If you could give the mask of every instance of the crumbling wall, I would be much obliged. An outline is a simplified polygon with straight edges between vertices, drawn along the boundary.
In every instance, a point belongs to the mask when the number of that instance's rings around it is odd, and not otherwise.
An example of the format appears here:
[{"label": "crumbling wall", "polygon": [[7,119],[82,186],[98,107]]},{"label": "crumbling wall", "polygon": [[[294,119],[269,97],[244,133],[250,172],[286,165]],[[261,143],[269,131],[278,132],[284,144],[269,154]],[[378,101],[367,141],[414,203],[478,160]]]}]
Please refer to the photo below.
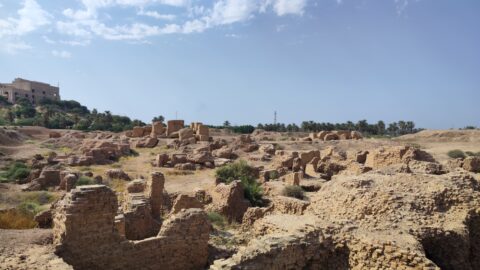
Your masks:
[{"label": "crumbling wall", "polygon": [[208,255],[208,240],[211,226],[204,211],[197,209],[184,210],[166,220],[157,236],[137,241],[124,240],[117,231],[114,221],[118,206],[115,193],[108,187],[102,185],[80,186],[64,196],[56,205],[54,212],[54,243],[56,247],[56,253],[76,269],[201,269],[206,267]]}]

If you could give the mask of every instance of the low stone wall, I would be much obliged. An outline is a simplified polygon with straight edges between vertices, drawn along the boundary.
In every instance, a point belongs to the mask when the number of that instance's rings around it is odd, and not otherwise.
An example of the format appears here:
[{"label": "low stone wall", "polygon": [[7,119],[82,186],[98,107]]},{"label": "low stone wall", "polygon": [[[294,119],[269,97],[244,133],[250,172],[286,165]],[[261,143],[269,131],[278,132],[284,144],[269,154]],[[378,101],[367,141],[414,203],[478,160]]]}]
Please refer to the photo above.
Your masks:
[{"label": "low stone wall", "polygon": [[53,216],[54,224],[54,243],[56,247],[56,253],[76,269],[201,269],[207,267],[209,233],[211,228],[206,213],[199,209],[193,209],[183,210],[165,220],[157,236],[137,241],[126,240],[118,232],[115,225],[115,217],[118,206],[116,195],[109,187],[99,185],[81,186],[67,194],[56,205]]}]

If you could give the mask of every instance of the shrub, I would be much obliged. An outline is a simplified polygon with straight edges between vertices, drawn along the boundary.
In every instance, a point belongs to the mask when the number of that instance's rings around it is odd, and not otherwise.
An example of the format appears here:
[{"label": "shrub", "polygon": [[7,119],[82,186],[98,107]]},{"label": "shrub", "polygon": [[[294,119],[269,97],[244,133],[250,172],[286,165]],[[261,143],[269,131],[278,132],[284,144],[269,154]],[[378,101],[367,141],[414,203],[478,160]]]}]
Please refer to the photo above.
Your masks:
[{"label": "shrub", "polygon": [[207,215],[209,220],[214,226],[223,228],[226,224],[226,218],[222,215],[216,212],[208,212]]},{"label": "shrub", "polygon": [[467,151],[464,153],[468,156],[476,157],[480,157],[480,152],[477,152],[475,153],[471,151]]},{"label": "shrub", "polygon": [[0,211],[0,229],[28,229],[35,228],[37,224],[33,219],[32,215],[28,213],[27,214],[17,209],[10,209],[8,210]]},{"label": "shrub", "polygon": [[30,171],[28,168],[26,164],[19,162],[15,162],[6,168],[6,171],[0,174],[0,178],[2,178],[4,182],[9,182],[26,178],[29,175]]},{"label": "shrub", "polygon": [[285,186],[283,190],[282,191],[282,195],[284,196],[291,197],[299,199],[304,199],[304,193],[303,189],[299,186]]},{"label": "shrub", "polygon": [[216,177],[221,180],[221,182],[227,183],[227,184],[235,180],[244,180],[249,181],[255,178],[255,172],[254,168],[248,165],[246,161],[240,159],[240,161],[226,165],[221,167],[216,170]]},{"label": "shrub", "polygon": [[88,177],[82,176],[76,181],[75,186],[75,187],[79,186],[90,185],[94,184],[94,180]]},{"label": "shrub", "polygon": [[244,197],[250,201],[253,206],[259,206],[263,205],[263,199],[262,201],[263,191],[261,187],[256,180],[255,173],[255,169],[249,165],[248,165],[246,161],[240,160],[240,161],[230,164],[221,167],[216,170],[216,176],[220,181],[228,184],[235,180],[241,180],[242,184],[244,188]]},{"label": "shrub", "polygon": [[463,151],[456,149],[457,150],[452,150],[447,153],[447,155],[451,158],[462,158],[462,159],[466,157],[465,153]]},{"label": "shrub", "polygon": [[264,205],[263,196],[263,190],[259,183],[255,180],[254,179],[249,181],[245,180],[242,180],[242,184],[244,188],[244,197],[249,200],[253,207],[254,206],[262,206]]}]

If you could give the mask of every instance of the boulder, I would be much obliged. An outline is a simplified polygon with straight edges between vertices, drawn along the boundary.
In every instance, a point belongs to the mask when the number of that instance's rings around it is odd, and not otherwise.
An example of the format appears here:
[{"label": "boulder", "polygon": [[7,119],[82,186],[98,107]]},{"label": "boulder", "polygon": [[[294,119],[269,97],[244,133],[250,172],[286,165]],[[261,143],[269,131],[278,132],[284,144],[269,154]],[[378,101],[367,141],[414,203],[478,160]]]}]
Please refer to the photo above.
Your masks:
[{"label": "boulder", "polygon": [[119,179],[129,181],[131,180],[130,176],[122,170],[120,169],[110,169],[105,172],[106,177],[110,179]]},{"label": "boulder", "polygon": [[166,130],[162,122],[153,122],[152,124],[152,128],[151,135],[152,137],[156,137],[164,135]]},{"label": "boulder", "polygon": [[330,133],[327,131],[321,131],[317,134],[317,138],[321,140],[324,140],[325,136]]},{"label": "boulder", "polygon": [[183,209],[198,208],[202,209],[203,205],[196,197],[187,195],[188,194],[180,194],[175,200],[171,211],[170,214],[175,214],[179,212]]},{"label": "boulder", "polygon": [[272,144],[265,144],[261,145],[259,150],[264,153],[271,155],[275,155],[275,146]]},{"label": "boulder", "polygon": [[167,163],[169,161],[169,157],[167,153],[166,155],[165,153],[163,154],[158,154],[156,158],[154,164],[157,167],[164,167]]},{"label": "boulder", "polygon": [[214,162],[214,158],[210,152],[199,152],[201,153],[196,153],[190,154],[187,156],[187,160],[190,162],[197,164],[204,164],[208,162]]},{"label": "boulder", "polygon": [[190,128],[184,128],[180,130],[179,131],[179,140],[182,141],[187,140],[193,138],[194,138],[194,131]]},{"label": "boulder", "polygon": [[159,140],[155,137],[154,137],[149,136],[145,137],[136,142],[135,147],[140,148],[152,148],[156,146],[158,144]]},{"label": "boulder", "polygon": [[462,168],[468,171],[476,173],[480,173],[480,158],[478,157],[468,157],[464,159]]},{"label": "boulder", "polygon": [[214,157],[227,159],[231,159],[233,156],[233,152],[231,148],[226,147],[222,147],[222,148],[215,150],[212,153]]},{"label": "boulder", "polygon": [[325,134],[324,141],[326,141],[339,140],[339,136],[337,134],[333,133],[328,133],[326,136]]},{"label": "boulder", "polygon": [[250,202],[244,198],[244,189],[240,181],[234,181],[228,185],[220,182],[214,189],[211,194],[212,200],[212,204],[208,205],[208,209],[211,211],[217,212],[227,217],[228,221],[230,222],[234,221],[241,222],[244,214],[250,205]]},{"label": "boulder", "polygon": [[362,139],[363,137],[361,133],[357,131],[351,131],[351,134],[350,135],[351,139],[356,140]]},{"label": "boulder", "polygon": [[135,179],[127,184],[126,188],[128,193],[140,193],[144,192],[146,185],[146,184],[145,180],[141,179]]}]

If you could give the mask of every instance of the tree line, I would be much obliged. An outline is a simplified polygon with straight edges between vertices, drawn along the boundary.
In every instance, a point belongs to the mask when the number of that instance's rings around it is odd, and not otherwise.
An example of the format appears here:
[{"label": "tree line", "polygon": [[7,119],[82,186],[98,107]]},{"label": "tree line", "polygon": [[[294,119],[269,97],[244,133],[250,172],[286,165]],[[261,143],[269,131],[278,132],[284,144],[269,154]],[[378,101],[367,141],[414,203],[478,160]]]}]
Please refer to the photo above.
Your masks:
[{"label": "tree line", "polygon": [[343,130],[358,131],[364,134],[371,135],[377,135],[381,136],[385,135],[396,136],[415,133],[422,129],[415,128],[415,123],[412,121],[405,121],[401,120],[397,122],[393,122],[386,125],[385,121],[379,121],[375,124],[371,124],[366,120],[361,120],[356,123],[349,121],[342,123],[316,122],[312,121],[303,121],[299,127],[296,123],[286,125],[282,123],[272,124],[258,124],[257,128],[266,130],[267,131],[290,132],[317,132],[322,131]]},{"label": "tree line", "polygon": [[113,115],[110,111],[98,112],[96,109],[90,110],[76,101],[70,100],[63,100],[59,101],[46,99],[40,100],[35,107],[29,100],[21,98],[17,101],[15,105],[9,103],[3,96],[0,100],[0,125],[37,126],[42,126],[54,129],[72,129],[88,131],[98,130],[118,132],[131,129],[135,126],[142,126],[146,124],[139,120],[131,120],[128,116]]}]

